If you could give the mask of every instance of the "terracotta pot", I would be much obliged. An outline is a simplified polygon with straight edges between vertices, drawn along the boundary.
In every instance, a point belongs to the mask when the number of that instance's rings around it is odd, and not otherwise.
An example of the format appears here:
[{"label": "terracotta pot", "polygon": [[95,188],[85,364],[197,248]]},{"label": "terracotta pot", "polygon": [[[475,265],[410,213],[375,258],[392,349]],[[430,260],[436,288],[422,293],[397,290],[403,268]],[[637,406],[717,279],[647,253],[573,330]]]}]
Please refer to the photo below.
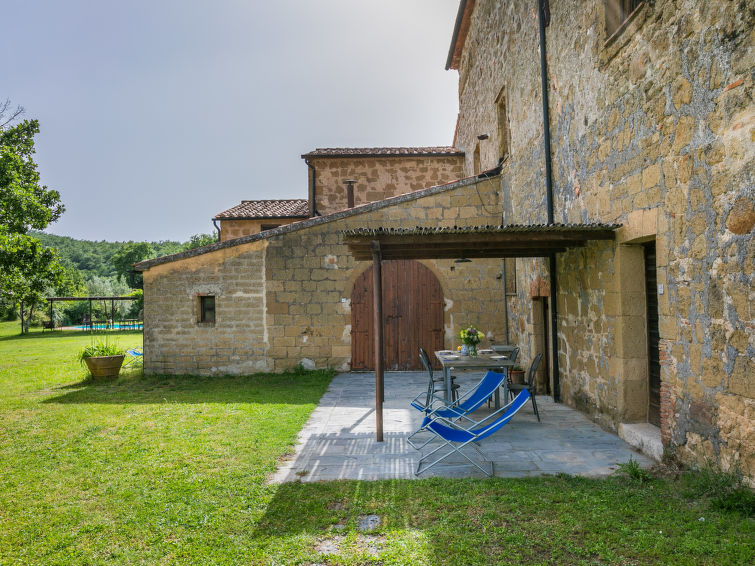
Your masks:
[{"label": "terracotta pot", "polygon": [[511,379],[512,384],[524,384],[524,378],[525,372],[522,370],[510,370]]},{"label": "terracotta pot", "polygon": [[113,378],[118,376],[125,356],[123,355],[117,355],[115,356],[96,356],[85,358],[86,364],[93,378]]}]

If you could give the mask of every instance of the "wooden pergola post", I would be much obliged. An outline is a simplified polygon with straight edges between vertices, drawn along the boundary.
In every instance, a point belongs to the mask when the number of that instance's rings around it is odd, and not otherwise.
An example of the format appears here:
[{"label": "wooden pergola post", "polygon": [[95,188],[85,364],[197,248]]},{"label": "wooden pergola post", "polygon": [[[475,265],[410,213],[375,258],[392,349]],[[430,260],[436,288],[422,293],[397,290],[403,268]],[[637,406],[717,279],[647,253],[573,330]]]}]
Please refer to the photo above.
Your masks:
[{"label": "wooden pergola post", "polygon": [[376,421],[376,442],[383,442],[383,418],[384,382],[383,336],[382,292],[381,253],[379,241],[372,241],[371,246],[373,262],[373,301],[374,323],[375,345],[374,349],[376,397],[375,401]]}]

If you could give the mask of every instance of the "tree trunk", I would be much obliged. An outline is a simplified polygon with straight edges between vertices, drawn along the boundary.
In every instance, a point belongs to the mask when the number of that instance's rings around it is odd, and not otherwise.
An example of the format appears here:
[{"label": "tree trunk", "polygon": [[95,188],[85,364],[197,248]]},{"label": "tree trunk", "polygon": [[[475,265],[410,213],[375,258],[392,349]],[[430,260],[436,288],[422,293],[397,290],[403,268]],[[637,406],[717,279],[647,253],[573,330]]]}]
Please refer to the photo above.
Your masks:
[{"label": "tree trunk", "polygon": [[27,312],[26,323],[25,325],[26,329],[26,333],[29,333],[29,329],[31,320],[33,316],[34,309],[35,307],[33,303],[29,308]]},{"label": "tree trunk", "polygon": [[20,318],[21,328],[21,334],[29,333],[30,322],[33,315],[34,306],[33,305],[27,309],[23,300],[19,302],[19,307],[18,314]]}]

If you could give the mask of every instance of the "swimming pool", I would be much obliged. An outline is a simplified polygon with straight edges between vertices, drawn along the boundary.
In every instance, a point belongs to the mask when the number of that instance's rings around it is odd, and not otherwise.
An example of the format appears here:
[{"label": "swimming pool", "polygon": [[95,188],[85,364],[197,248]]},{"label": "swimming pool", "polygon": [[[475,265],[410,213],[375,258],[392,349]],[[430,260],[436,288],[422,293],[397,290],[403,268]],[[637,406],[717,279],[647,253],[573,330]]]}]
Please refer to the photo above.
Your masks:
[{"label": "swimming pool", "polygon": [[110,329],[117,330],[143,330],[143,322],[116,322],[108,325],[106,322],[95,322],[91,325],[77,325],[69,328],[80,330],[106,330]]}]

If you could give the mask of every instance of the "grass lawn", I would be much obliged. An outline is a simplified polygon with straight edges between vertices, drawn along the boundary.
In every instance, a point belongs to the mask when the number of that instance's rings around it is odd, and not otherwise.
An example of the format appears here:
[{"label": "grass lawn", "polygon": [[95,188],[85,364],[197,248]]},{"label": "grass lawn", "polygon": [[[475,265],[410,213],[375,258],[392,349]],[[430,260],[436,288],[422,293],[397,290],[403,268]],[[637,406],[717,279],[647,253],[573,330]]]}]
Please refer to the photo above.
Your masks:
[{"label": "grass lawn", "polygon": [[[290,450],[298,432],[331,379],[325,372],[237,377],[142,377],[138,371],[127,372],[114,382],[91,383],[73,355],[91,340],[86,333],[36,333],[20,338],[17,323],[0,323],[0,564],[182,563],[187,564],[494,564],[512,563],[613,564],[747,564],[753,561],[755,530],[751,515],[714,509],[708,500],[687,496],[681,482],[657,478],[642,482],[621,477],[593,480],[562,476],[524,479],[386,481],[269,485],[264,482],[280,456]],[[360,517],[371,514],[379,515],[382,524],[368,534],[357,530]],[[141,333],[121,333],[118,340],[125,346],[140,345]]]}]

